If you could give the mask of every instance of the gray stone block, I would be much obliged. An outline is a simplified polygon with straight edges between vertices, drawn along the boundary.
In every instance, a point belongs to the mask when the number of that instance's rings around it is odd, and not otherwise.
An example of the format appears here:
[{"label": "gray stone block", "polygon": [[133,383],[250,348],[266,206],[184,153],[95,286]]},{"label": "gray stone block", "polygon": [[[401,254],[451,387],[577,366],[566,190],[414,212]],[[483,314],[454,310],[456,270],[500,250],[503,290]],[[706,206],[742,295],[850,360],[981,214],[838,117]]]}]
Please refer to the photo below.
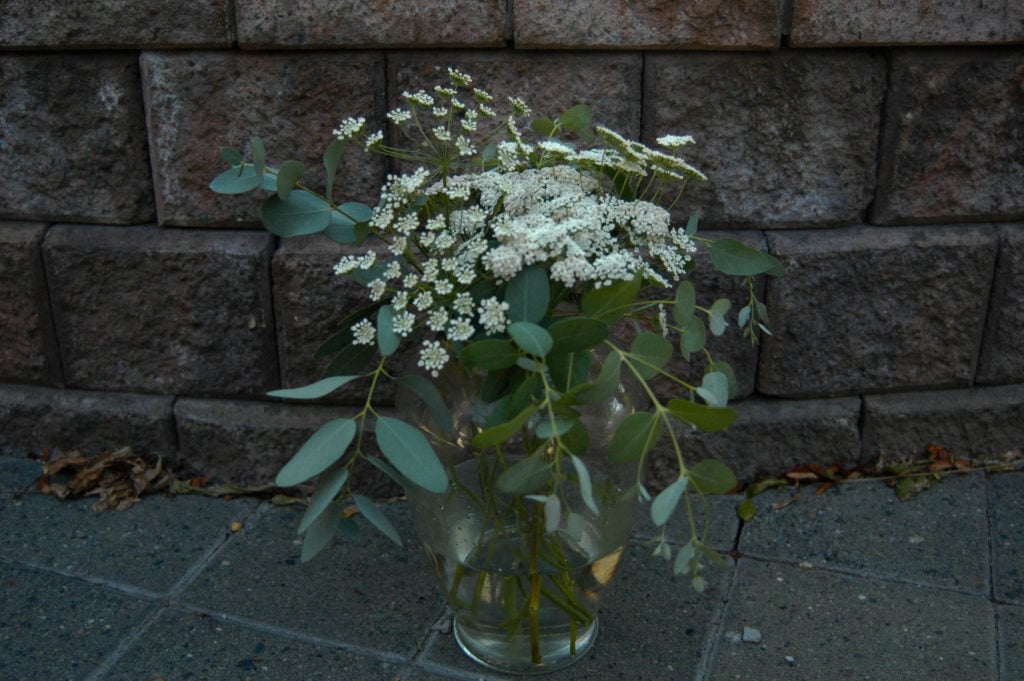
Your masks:
[{"label": "gray stone block", "polygon": [[778,560],[821,569],[849,572],[866,577],[897,580],[988,596],[989,589],[988,536],[986,514],[986,481],[983,473],[948,477],[910,502],[904,502],[883,481],[851,480],[817,498],[811,490],[780,489],[754,498],[759,511],[742,529],[740,553],[763,560]]},{"label": "gray stone block", "polygon": [[[992,529],[993,575],[993,593],[997,599],[1024,606],[1024,520],[1024,474],[1017,472],[992,476],[989,482],[992,495],[990,509]],[[1018,663],[1024,670],[1024,650],[1018,650]]]},{"label": "gray stone block", "polygon": [[140,227],[99,227],[64,225],[51,228],[43,248],[67,384],[75,387],[177,394],[259,394],[278,384],[269,276],[272,238],[269,234],[232,231],[193,231]]},{"label": "gray stone block", "polygon": [[146,222],[155,215],[137,56],[131,53],[22,54],[10,53],[0,55],[0,115],[4,133],[0,140],[0,154],[5,160],[7,178],[0,186],[0,218],[118,223]]},{"label": "gray stone block", "polygon": [[934,45],[1004,43],[1024,40],[1024,6],[1014,0],[995,0],[979,4],[970,0],[948,0],[938,3],[880,3],[873,0],[794,0],[790,44],[796,47],[823,47],[843,45]]},{"label": "gray stone block", "polygon": [[864,454],[866,462],[882,456],[892,459],[926,456],[928,444],[937,444],[959,457],[991,457],[1024,447],[1024,385],[1011,385],[957,390],[948,390],[869,396],[865,397],[864,432]]},{"label": "gray stone block", "polygon": [[189,496],[152,495],[123,511],[98,512],[93,510],[94,499],[67,501],[39,494],[26,494],[16,503],[0,503],[0,523],[4,529],[0,537],[0,555],[6,561],[15,561],[49,571],[107,584],[120,589],[156,597],[175,591],[199,562],[227,538],[231,521],[245,521],[257,504],[252,500],[224,500]]},{"label": "gray stone block", "polygon": [[520,96],[531,108],[535,116],[555,117],[576,104],[588,104],[593,108],[594,123],[608,126],[629,137],[636,138],[640,132],[640,108],[643,67],[642,55],[635,53],[606,54],[495,52],[451,52],[399,52],[389,58],[389,97],[394,102],[404,90],[432,89],[434,85],[447,82],[446,66],[455,67],[473,77],[475,85],[495,96],[495,107],[503,110],[506,96]]},{"label": "gray stone block", "polygon": [[746,2],[734,0],[712,4],[664,2],[645,2],[578,0],[563,1],[555,6],[541,0],[513,0],[515,48],[590,48],[635,49],[665,48],[678,49],[772,49],[778,46],[781,4],[774,2]]},{"label": "gray stone block", "polygon": [[164,456],[172,455],[176,448],[171,396],[164,396],[67,390],[22,385],[1,385],[0,390],[0,451],[14,455],[39,454],[45,449],[76,450],[84,454],[97,454],[128,446],[139,452],[150,452]]},{"label": "gray stone block", "polygon": [[1019,295],[1024,289],[1024,223],[1000,225],[996,228],[1000,239],[1000,248],[976,379],[980,383],[1024,383],[1024,345],[1020,343],[1019,332],[1024,326],[1024,296]]},{"label": "gray stone block", "polygon": [[[780,564],[741,560],[718,645],[714,665],[715,678],[772,681],[779,679],[901,679],[905,681],[932,681],[938,679],[993,679],[996,665],[991,637],[991,606],[985,598],[939,589],[927,589],[912,584],[860,578]],[[759,645],[732,640],[746,626],[764,633]]]},{"label": "gray stone block", "polygon": [[885,62],[879,55],[839,51],[821,53],[786,51],[767,54],[653,54],[646,57],[644,77],[644,138],[651,143],[666,133],[693,134],[697,144],[687,149],[688,160],[709,177],[709,182],[690,185],[681,208],[701,208],[707,225],[732,229],[743,226],[820,226],[860,221],[874,193],[877,139],[885,81]]},{"label": "gray stone block", "polygon": [[1021,153],[1020,131],[1024,121],[1024,101],[1020,94],[1024,86],[1024,51],[1014,50],[928,51],[901,51],[894,53],[879,169],[878,194],[872,211],[874,223],[892,223],[1020,219],[1024,212],[1024,157]]},{"label": "gray stone block", "polygon": [[0,381],[20,381],[56,384],[61,381],[60,359],[51,317],[40,248],[45,232],[45,225],[28,223],[0,223],[0,292],[0,357]]},{"label": "gray stone block", "polygon": [[[380,510],[393,522],[405,546],[400,548],[357,517],[361,531],[358,537],[340,536],[311,562],[300,563],[301,543],[295,534],[304,509],[276,508],[253,520],[218,556],[218,561],[199,575],[182,597],[184,603],[313,637],[380,654],[408,657],[415,653],[426,631],[443,611],[443,598],[433,583],[427,562],[419,550],[406,503],[385,503]],[[386,564],[387,569],[374,568]]]},{"label": "gray stone block", "polygon": [[766,299],[772,314],[772,336],[765,339],[759,364],[758,389],[767,395],[814,396],[902,390],[917,387],[955,387],[968,385],[973,378],[998,244],[994,230],[987,226],[955,227],[891,228],[852,227],[839,230],[779,232],[768,235],[774,255],[788,268],[787,276],[768,280]]},{"label": "gray stone block", "polygon": [[323,679],[332,675],[352,679],[397,679],[403,664],[400,660],[386,661],[362,655],[334,646],[326,646],[320,641],[297,640],[290,635],[267,631],[265,627],[251,627],[213,617],[200,616],[195,613],[166,610],[156,620],[118,661],[105,677],[111,681],[132,681],[145,678],[233,679],[260,676],[266,679]]},{"label": "gray stone block", "polygon": [[125,2],[121,0],[104,0],[70,4],[56,0],[7,0],[0,21],[0,41],[5,47],[34,48],[122,48],[135,46],[158,47],[229,47],[233,38],[228,0],[188,0],[178,3],[167,3],[160,0],[145,2]]},{"label": "gray stone block", "polygon": [[507,3],[502,0],[436,0],[426,3],[396,2],[392,0],[313,0],[296,4],[280,0],[237,3],[235,9],[239,44],[244,48],[270,48],[283,46],[305,48],[328,47],[502,47],[510,37]]},{"label": "gray stone block", "polygon": [[1001,672],[1000,681],[1010,681],[1024,676],[1024,607],[1001,606],[996,609],[998,621],[1000,638],[999,658],[1001,663]]},{"label": "gray stone block", "polygon": [[[355,407],[338,407],[295,402],[263,402],[180,398],[175,404],[174,409],[178,438],[178,455],[170,458],[182,470],[241,485],[259,485],[272,484],[279,470],[320,427],[337,418],[354,417],[358,411]],[[353,473],[352,486],[359,493],[378,498],[390,498],[401,494],[401,488],[391,481],[374,466],[361,462]],[[372,433],[372,418],[361,450],[365,456],[381,456]],[[350,451],[354,451],[356,446],[354,441]]]},{"label": "gray stone block", "polygon": [[[840,398],[824,400],[789,401],[754,398],[732,406],[738,413],[737,421],[724,432],[704,433],[681,427],[677,429],[684,459],[690,465],[706,458],[718,459],[728,464],[741,481],[754,481],[761,475],[778,476],[800,464],[853,466],[860,462],[861,446],[859,430],[860,400],[856,398]],[[663,484],[675,480],[678,475],[674,451],[664,436],[651,463],[651,477]]]},{"label": "gray stone block", "polygon": [[120,640],[142,623],[152,606],[146,601],[113,592],[100,586],[61,576],[0,563],[0,638],[4,643],[4,654],[0,661],[0,673],[6,679],[87,679]]},{"label": "gray stone block", "polygon": [[[192,226],[233,226],[258,224],[258,192],[236,196],[217,195],[208,186],[212,179],[228,167],[219,157],[218,148],[226,145],[246,152],[252,136],[261,137],[267,150],[268,165],[275,167],[290,157],[303,163],[308,172],[304,180],[313,190],[323,191],[322,155],[339,123],[348,116],[366,116],[369,125],[384,119],[384,59],[380,53],[344,52],[309,54],[215,52],[195,51],[191,52],[144,53],[141,59],[144,91],[150,124],[151,153],[158,215],[161,224]],[[364,200],[374,205],[385,167],[379,158],[350,147],[337,173],[335,199]]]},{"label": "gray stone block", "polygon": [[200,473],[241,485],[260,485],[272,483],[278,471],[319,427],[333,419],[353,415],[354,409],[340,410],[332,407],[264,402],[179,398],[174,407],[179,446],[179,452],[176,463],[191,473]]}]

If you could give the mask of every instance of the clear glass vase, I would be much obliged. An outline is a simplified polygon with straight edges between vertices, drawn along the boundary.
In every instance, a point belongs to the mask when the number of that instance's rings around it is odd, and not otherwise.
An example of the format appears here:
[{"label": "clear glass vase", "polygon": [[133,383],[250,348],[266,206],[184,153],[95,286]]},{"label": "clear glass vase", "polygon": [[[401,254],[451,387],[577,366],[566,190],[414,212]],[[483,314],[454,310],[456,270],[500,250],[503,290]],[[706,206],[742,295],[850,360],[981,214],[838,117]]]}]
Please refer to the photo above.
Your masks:
[{"label": "clear glass vase", "polygon": [[[448,470],[451,482],[444,494],[434,494],[418,488],[408,490],[417,530],[441,588],[454,612],[454,633],[459,646],[472,660],[505,673],[540,674],[574,663],[592,646],[598,633],[598,606],[615,572],[633,526],[638,497],[635,466],[613,466],[607,462],[607,449],[619,422],[646,404],[625,384],[607,402],[583,407],[581,419],[587,427],[590,445],[584,458],[589,493],[581,489],[579,470],[565,457],[551,467],[555,474],[531,494],[501,492],[496,480],[526,455],[521,441],[506,442],[499,451],[475,452],[469,442],[484,427],[489,407],[480,400],[472,376],[457,368],[442,375],[438,383],[455,421],[455,431],[444,436],[432,430],[425,404],[398,395],[399,410],[423,425]],[[540,497],[558,496],[558,516],[554,518]]]}]

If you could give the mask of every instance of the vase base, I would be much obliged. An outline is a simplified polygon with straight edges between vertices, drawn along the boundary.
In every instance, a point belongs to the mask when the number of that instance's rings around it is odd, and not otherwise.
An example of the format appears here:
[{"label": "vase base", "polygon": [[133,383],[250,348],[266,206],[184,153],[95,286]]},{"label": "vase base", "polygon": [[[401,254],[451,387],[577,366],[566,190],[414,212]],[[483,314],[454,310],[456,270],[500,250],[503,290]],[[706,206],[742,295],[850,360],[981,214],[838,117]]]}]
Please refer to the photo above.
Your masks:
[{"label": "vase base", "polygon": [[598,635],[598,621],[596,616],[590,624],[577,631],[574,637],[567,635],[556,636],[544,635],[539,642],[542,661],[535,663],[532,658],[529,637],[517,636],[510,639],[503,635],[489,635],[464,625],[456,617],[453,628],[456,640],[461,650],[471,659],[487,668],[506,673],[524,675],[534,675],[545,674],[575,664],[593,645]]}]

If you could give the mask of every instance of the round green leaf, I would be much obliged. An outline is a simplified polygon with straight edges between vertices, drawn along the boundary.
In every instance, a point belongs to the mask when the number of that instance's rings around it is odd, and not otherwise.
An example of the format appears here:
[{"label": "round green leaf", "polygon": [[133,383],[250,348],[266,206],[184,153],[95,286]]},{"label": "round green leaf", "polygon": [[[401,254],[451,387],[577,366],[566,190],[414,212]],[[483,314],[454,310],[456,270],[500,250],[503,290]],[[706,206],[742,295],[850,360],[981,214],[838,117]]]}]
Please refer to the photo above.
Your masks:
[{"label": "round green leaf", "polygon": [[747,276],[765,273],[775,276],[781,276],[785,274],[785,269],[778,260],[769,254],[746,245],[736,239],[724,238],[714,242],[709,249],[710,258],[713,265],[721,272],[728,275]]},{"label": "round green leaf", "polygon": [[715,432],[724,430],[736,420],[737,414],[733,409],[712,407],[681,399],[671,399],[667,405],[670,412],[674,417],[685,423],[707,432]]},{"label": "round green leaf", "polygon": [[460,351],[459,358],[464,365],[470,368],[479,368],[491,370],[505,369],[515,365],[520,355],[515,346],[507,340],[501,339],[487,339],[469,344]]},{"label": "round green leaf", "polygon": [[327,422],[312,436],[307,441],[277,475],[275,483],[281,487],[289,487],[297,485],[324,471],[342,457],[356,433],[356,422],[347,418],[340,418]]},{"label": "round green leaf", "polygon": [[286,199],[282,199],[277,195],[272,195],[265,200],[261,208],[261,218],[266,229],[280,237],[289,237],[319,233],[325,229],[330,222],[331,206],[321,198],[304,190],[297,190],[290,193]]},{"label": "round green leaf", "polygon": [[681,350],[685,353],[694,353],[702,350],[706,341],[706,330],[702,321],[696,317],[690,317],[682,326]]},{"label": "round green leaf", "polygon": [[630,281],[618,281],[609,286],[594,289],[586,293],[581,300],[581,311],[585,316],[611,324],[618,320],[628,311],[629,307],[635,300],[640,291],[641,281],[639,277],[635,277]]},{"label": "round green leaf", "polygon": [[687,470],[687,474],[695,488],[705,494],[723,494],[733,489],[737,485],[737,480],[734,474],[728,466],[722,462],[714,459],[705,459]]},{"label": "round green leaf", "polygon": [[508,325],[507,330],[513,341],[524,351],[531,355],[542,357],[546,356],[553,346],[553,339],[548,331],[534,323],[519,320]]},{"label": "round green leaf", "polygon": [[501,473],[497,480],[497,486],[500,491],[512,494],[528,494],[535,491],[545,485],[549,480],[551,471],[548,463],[541,454],[535,454],[520,460]]},{"label": "round green leaf", "polygon": [[725,374],[718,372],[711,372],[704,375],[702,382],[702,386],[696,390],[697,394],[709,405],[713,407],[724,407],[727,405],[729,396],[729,385],[728,378]]},{"label": "round green leaf", "polygon": [[624,419],[617,429],[608,448],[608,458],[613,463],[624,463],[636,460],[645,455],[654,445],[660,437],[662,430],[661,419],[649,412],[637,412]]},{"label": "round green leaf", "polygon": [[630,364],[634,367],[642,379],[649,379],[654,377],[670,358],[672,353],[672,344],[660,334],[649,332],[645,332],[638,335],[633,341],[630,351]]},{"label": "round green leaf", "polygon": [[673,317],[677,324],[683,325],[693,316],[696,304],[696,296],[695,289],[692,283],[688,281],[682,281],[677,288],[673,311]]},{"label": "round green leaf", "polygon": [[210,189],[219,194],[231,195],[244,193],[255,189],[261,185],[262,180],[251,165],[245,165],[240,168],[233,168],[219,174],[209,185]]},{"label": "round green leaf", "polygon": [[513,322],[540,322],[546,314],[550,298],[550,285],[546,271],[540,266],[532,265],[522,269],[505,287],[505,301],[509,306],[507,313],[508,319]]},{"label": "round green leaf", "polygon": [[547,329],[553,341],[553,348],[560,352],[572,352],[592,348],[607,338],[609,334],[608,325],[598,320],[581,317],[574,317],[559,320],[551,324]]},{"label": "round green leaf", "polygon": [[286,200],[290,194],[294,186],[301,178],[304,173],[304,166],[300,162],[293,160],[286,160],[281,166],[278,171],[276,183],[276,194],[281,200]]},{"label": "round green leaf", "polygon": [[405,422],[391,417],[378,416],[375,431],[378,446],[390,463],[404,476],[414,483],[431,492],[441,493],[447,490],[449,482],[447,475],[433,448],[425,436],[420,430]]}]

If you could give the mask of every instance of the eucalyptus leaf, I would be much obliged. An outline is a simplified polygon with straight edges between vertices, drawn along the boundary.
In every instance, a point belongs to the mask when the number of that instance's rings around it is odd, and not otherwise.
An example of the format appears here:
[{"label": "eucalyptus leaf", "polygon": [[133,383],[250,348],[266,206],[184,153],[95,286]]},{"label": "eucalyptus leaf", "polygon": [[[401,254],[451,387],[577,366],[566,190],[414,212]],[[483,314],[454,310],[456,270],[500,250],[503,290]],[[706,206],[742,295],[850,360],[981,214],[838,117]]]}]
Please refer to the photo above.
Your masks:
[{"label": "eucalyptus leaf", "polygon": [[621,374],[621,356],[617,354],[611,354],[605,358],[598,376],[593,383],[584,386],[573,394],[575,401],[582,404],[594,404],[605,401],[614,395],[620,384]]},{"label": "eucalyptus leaf", "polygon": [[775,276],[781,276],[785,274],[785,269],[779,261],[769,254],[749,246],[733,238],[724,238],[713,242],[709,250],[711,262],[723,274],[738,276],[747,276],[765,273]]},{"label": "eucalyptus leaf", "polygon": [[231,166],[241,166],[243,163],[243,156],[240,151],[233,148],[221,146],[219,152],[220,158]]},{"label": "eucalyptus leaf", "polygon": [[262,178],[266,163],[266,153],[264,145],[260,137],[256,136],[250,140],[250,153],[253,159],[253,166],[258,177]]},{"label": "eucalyptus leaf", "polygon": [[697,317],[692,317],[682,325],[681,350],[686,353],[691,353],[700,352],[704,347],[706,340],[706,330],[702,321]]},{"label": "eucalyptus leaf", "polygon": [[727,376],[720,372],[714,371],[704,375],[701,386],[696,391],[699,396],[710,406],[715,407],[724,407],[728,405],[729,391],[729,384]]},{"label": "eucalyptus leaf", "polygon": [[692,541],[681,547],[675,558],[673,566],[673,574],[677,576],[689,572],[691,568],[691,564],[697,556]]},{"label": "eucalyptus leaf", "polygon": [[376,333],[378,346],[383,356],[388,356],[393,354],[399,348],[401,338],[395,333],[393,323],[394,311],[392,305],[388,304],[379,308],[377,315]]},{"label": "eucalyptus leaf", "polygon": [[529,354],[539,357],[545,357],[553,346],[553,340],[549,332],[539,325],[525,321],[519,321],[508,324],[507,331],[512,339],[521,349]]},{"label": "eucalyptus leaf", "polygon": [[538,409],[538,405],[531,405],[524,408],[508,421],[488,428],[474,436],[472,440],[473,446],[478,449],[485,449],[505,442],[518,432]]},{"label": "eucalyptus leaf", "polygon": [[511,494],[528,494],[537,490],[546,485],[552,474],[548,463],[541,454],[534,454],[518,461],[501,473],[497,480],[497,487],[500,491]]},{"label": "eucalyptus leaf", "polygon": [[544,419],[539,422],[535,428],[535,433],[539,438],[548,439],[555,437],[560,437],[568,432],[576,421],[574,420],[561,417],[556,417],[553,419]]},{"label": "eucalyptus leaf", "polygon": [[723,494],[728,492],[736,486],[737,482],[735,475],[727,465],[717,459],[706,459],[687,469],[687,474],[695,488],[703,494]]},{"label": "eucalyptus leaf", "polygon": [[351,342],[338,351],[323,372],[323,376],[327,377],[341,375],[358,374],[365,370],[375,353],[375,348],[371,345],[362,345]]},{"label": "eucalyptus leaf", "polygon": [[682,476],[661,491],[653,500],[651,504],[651,517],[656,527],[664,526],[675,510],[682,496],[689,484],[689,478]]},{"label": "eucalyptus leaf", "polygon": [[340,418],[328,422],[319,428],[305,443],[293,457],[281,470],[276,477],[275,484],[281,487],[290,487],[300,484],[324,471],[341,458],[354,438],[357,428],[356,424],[352,419]]},{"label": "eucalyptus leaf", "polygon": [[660,437],[662,432],[662,424],[660,418],[649,412],[637,412],[626,417],[618,427],[608,447],[608,459],[613,463],[627,463],[643,457],[654,445]]},{"label": "eucalyptus leaf", "polygon": [[585,104],[577,104],[566,111],[559,116],[558,122],[564,129],[579,133],[588,130],[592,122],[592,111],[590,106]]},{"label": "eucalyptus leaf", "polygon": [[577,473],[578,483],[580,495],[586,505],[595,515],[599,515],[600,512],[593,495],[592,481],[588,470],[582,459],[574,455],[570,454],[570,459]]},{"label": "eucalyptus leaf", "polygon": [[531,265],[523,269],[510,280],[506,286],[504,300],[509,306],[507,317],[512,322],[540,322],[546,314],[550,299],[550,284],[545,269],[536,265]]},{"label": "eucalyptus leaf", "polygon": [[343,153],[348,141],[335,138],[328,146],[323,155],[323,162],[325,170],[326,182],[325,195],[330,201],[333,195],[333,190],[336,173]]},{"label": "eucalyptus leaf", "polygon": [[436,385],[424,376],[417,374],[408,374],[395,379],[397,383],[408,389],[418,396],[427,407],[435,424],[443,433],[448,434],[453,431],[453,417]]},{"label": "eucalyptus leaf", "polygon": [[328,225],[323,231],[323,235],[335,242],[345,244],[351,244],[357,241],[355,223],[348,218],[342,215],[335,209],[330,212]]},{"label": "eucalyptus leaf", "polygon": [[210,183],[209,188],[218,194],[232,195],[244,193],[260,187],[262,182],[261,177],[257,175],[252,165],[245,165],[240,168],[232,168],[221,173]]},{"label": "eucalyptus leaf", "polygon": [[286,160],[281,166],[278,172],[276,182],[276,195],[282,200],[286,200],[289,196],[294,186],[301,178],[305,171],[303,164],[294,160]]},{"label": "eucalyptus leaf", "polygon": [[658,374],[660,369],[668,362],[672,353],[672,344],[660,334],[651,332],[644,332],[634,338],[630,351],[630,364],[642,379],[651,379]]},{"label": "eucalyptus leaf", "polygon": [[550,118],[544,117],[538,117],[531,121],[530,126],[532,130],[542,137],[550,137],[555,131],[555,124]]},{"label": "eucalyptus leaf", "polygon": [[491,370],[505,369],[514,366],[520,354],[513,343],[504,339],[485,339],[465,346],[459,353],[459,359],[467,368],[479,368]]},{"label": "eucalyptus leaf", "polygon": [[593,348],[607,338],[609,334],[609,328],[607,324],[598,320],[581,317],[572,317],[556,321],[546,328],[553,341],[553,348],[560,352],[571,352]]},{"label": "eucalyptus leaf", "polygon": [[544,502],[545,526],[545,533],[552,534],[558,530],[561,522],[561,503],[559,499],[556,495],[549,495]]},{"label": "eucalyptus leaf", "polygon": [[330,507],[324,512],[320,513],[316,519],[309,526],[304,534],[300,557],[300,561],[304,563],[309,561],[330,544],[342,522],[342,517],[340,509]]},{"label": "eucalyptus leaf", "polygon": [[265,228],[280,237],[290,237],[320,233],[330,224],[331,206],[321,198],[305,190],[291,191],[285,200],[276,195],[269,196],[261,205],[260,216]]},{"label": "eucalyptus leaf", "polygon": [[618,281],[609,286],[593,289],[589,291],[582,297],[580,305],[581,312],[587,317],[611,324],[617,321],[627,312],[639,293],[641,286],[641,281],[638,276],[628,281]]},{"label": "eucalyptus leaf", "polygon": [[695,289],[692,283],[688,281],[682,281],[677,288],[673,310],[673,317],[677,324],[682,325],[686,323],[694,314],[696,302],[696,294]]},{"label": "eucalyptus leaf", "polygon": [[404,545],[396,529],[390,521],[379,509],[372,500],[362,495],[354,494],[352,497],[355,504],[364,518],[383,534],[400,547]]},{"label": "eucalyptus leaf", "polygon": [[431,492],[441,493],[448,489],[449,481],[446,473],[434,450],[424,434],[417,428],[403,421],[392,417],[378,416],[375,429],[375,433],[378,446],[387,459],[399,472],[413,483]]},{"label": "eucalyptus leaf", "polygon": [[689,216],[685,230],[685,233],[689,236],[693,236],[697,233],[699,220],[701,215],[700,211],[696,211]]},{"label": "eucalyptus leaf", "polygon": [[358,375],[343,375],[325,378],[308,385],[297,388],[273,390],[268,392],[268,396],[272,397],[303,400],[320,398],[338,389],[349,382],[362,377]]},{"label": "eucalyptus leaf", "polygon": [[671,399],[667,405],[670,413],[676,418],[685,423],[706,432],[715,432],[724,430],[736,420],[737,416],[736,412],[730,408],[717,408],[681,399]]},{"label": "eucalyptus leaf", "polygon": [[349,467],[339,467],[326,476],[318,485],[299,524],[298,533],[303,534],[321,514],[328,509],[335,496],[342,490],[349,477]]}]

